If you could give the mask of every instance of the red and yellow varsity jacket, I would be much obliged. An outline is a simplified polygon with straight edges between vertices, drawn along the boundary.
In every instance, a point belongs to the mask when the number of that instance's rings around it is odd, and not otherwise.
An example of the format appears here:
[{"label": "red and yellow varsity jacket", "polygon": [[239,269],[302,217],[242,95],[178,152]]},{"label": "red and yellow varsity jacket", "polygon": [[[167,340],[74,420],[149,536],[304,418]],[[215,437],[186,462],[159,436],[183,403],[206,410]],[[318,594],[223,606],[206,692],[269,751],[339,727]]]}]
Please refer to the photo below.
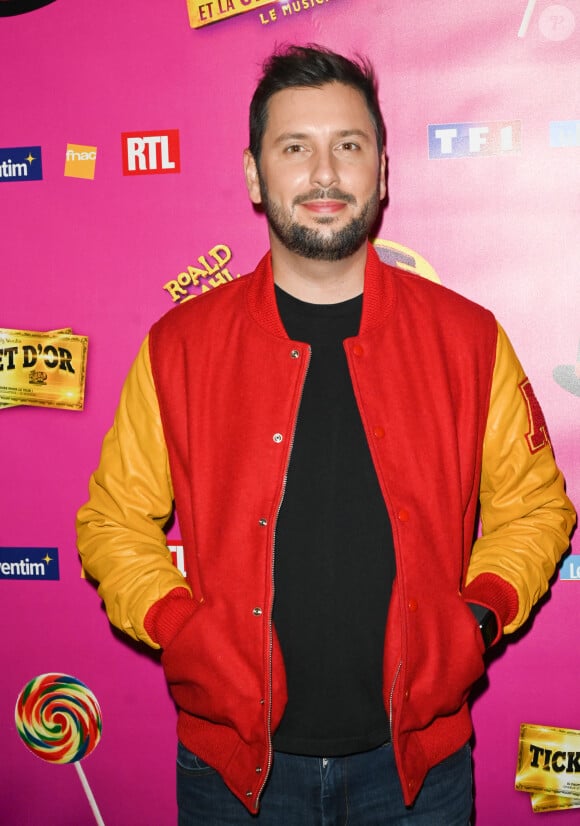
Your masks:
[{"label": "red and yellow varsity jacket", "polygon": [[[286,698],[284,663],[272,622],[274,534],[309,355],[309,345],[289,340],[278,316],[269,254],[253,273],[175,308],[153,326],[127,378],[113,426],[105,438],[100,465],[90,480],[90,499],[78,514],[79,549],[85,569],[97,582],[111,622],[135,638],[163,649],[162,660],[168,684],[179,709],[178,734],[184,745],[214,767],[250,811],[256,811],[272,760],[271,736],[283,714]],[[393,531],[397,571],[388,613],[384,658],[384,697],[403,794],[410,805],[430,768],[463,745],[472,734],[467,700],[471,686],[483,672],[483,641],[467,601],[493,608],[505,634],[520,627],[544,591],[566,546],[575,515],[553,456],[545,423],[531,387],[505,335],[491,313],[439,285],[383,265],[369,245],[360,333],[344,342],[353,387]],[[163,528],[175,503],[184,549],[186,579],[172,564]],[[483,534],[475,540],[479,506]]]}]

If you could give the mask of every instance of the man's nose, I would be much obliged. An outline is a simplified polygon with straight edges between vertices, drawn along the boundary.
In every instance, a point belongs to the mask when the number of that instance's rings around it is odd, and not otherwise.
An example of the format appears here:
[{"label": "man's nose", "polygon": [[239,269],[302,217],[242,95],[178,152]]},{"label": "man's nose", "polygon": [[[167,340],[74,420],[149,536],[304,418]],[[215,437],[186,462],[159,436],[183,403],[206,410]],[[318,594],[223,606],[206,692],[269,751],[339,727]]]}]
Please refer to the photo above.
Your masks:
[{"label": "man's nose", "polygon": [[332,152],[325,150],[317,151],[313,157],[311,175],[311,181],[313,185],[326,188],[337,183],[338,179],[338,174],[336,160]]}]

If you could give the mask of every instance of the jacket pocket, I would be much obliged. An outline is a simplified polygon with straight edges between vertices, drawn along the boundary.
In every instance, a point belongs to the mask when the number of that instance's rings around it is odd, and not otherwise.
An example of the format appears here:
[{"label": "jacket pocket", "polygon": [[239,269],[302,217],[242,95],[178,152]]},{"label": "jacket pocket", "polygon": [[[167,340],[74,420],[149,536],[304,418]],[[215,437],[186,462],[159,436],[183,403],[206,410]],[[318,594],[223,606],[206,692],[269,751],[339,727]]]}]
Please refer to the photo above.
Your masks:
[{"label": "jacket pocket", "polygon": [[466,701],[474,684],[484,674],[484,643],[477,623],[469,607],[459,594],[440,599],[437,613],[430,617],[424,617],[420,625],[409,633],[409,651],[405,680],[404,715],[408,724],[403,727],[417,729],[426,727],[439,717],[451,715],[459,711]]},{"label": "jacket pocket", "polygon": [[247,743],[256,737],[256,728],[264,713],[264,650],[263,629],[250,612],[250,622],[244,621],[236,610],[224,603],[209,604],[205,602],[185,624],[162,654],[162,663],[171,694],[179,708],[190,714],[212,722],[234,728]]}]

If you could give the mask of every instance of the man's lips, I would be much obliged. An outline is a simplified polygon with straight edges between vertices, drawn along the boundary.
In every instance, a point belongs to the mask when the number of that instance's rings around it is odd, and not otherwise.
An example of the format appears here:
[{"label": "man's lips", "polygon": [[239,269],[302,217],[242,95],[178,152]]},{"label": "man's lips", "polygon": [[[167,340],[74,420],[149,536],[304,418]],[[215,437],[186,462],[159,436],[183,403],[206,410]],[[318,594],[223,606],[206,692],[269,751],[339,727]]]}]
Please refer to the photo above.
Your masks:
[{"label": "man's lips", "polygon": [[345,201],[326,199],[320,200],[304,201],[301,205],[310,211],[319,214],[335,214],[347,206]]}]

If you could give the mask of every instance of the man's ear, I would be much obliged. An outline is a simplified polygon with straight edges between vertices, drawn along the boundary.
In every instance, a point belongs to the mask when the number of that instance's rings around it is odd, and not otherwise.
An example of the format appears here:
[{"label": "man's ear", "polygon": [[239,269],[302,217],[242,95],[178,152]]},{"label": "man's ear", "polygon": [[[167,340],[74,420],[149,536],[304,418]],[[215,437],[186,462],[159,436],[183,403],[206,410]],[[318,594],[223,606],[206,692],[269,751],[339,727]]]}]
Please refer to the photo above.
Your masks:
[{"label": "man's ear", "polygon": [[256,161],[249,149],[245,149],[243,155],[244,171],[246,184],[251,201],[255,204],[260,204],[262,201],[261,191]]},{"label": "man's ear", "polygon": [[387,197],[388,191],[388,161],[385,150],[383,150],[380,160],[379,189],[380,200],[383,201]]}]

